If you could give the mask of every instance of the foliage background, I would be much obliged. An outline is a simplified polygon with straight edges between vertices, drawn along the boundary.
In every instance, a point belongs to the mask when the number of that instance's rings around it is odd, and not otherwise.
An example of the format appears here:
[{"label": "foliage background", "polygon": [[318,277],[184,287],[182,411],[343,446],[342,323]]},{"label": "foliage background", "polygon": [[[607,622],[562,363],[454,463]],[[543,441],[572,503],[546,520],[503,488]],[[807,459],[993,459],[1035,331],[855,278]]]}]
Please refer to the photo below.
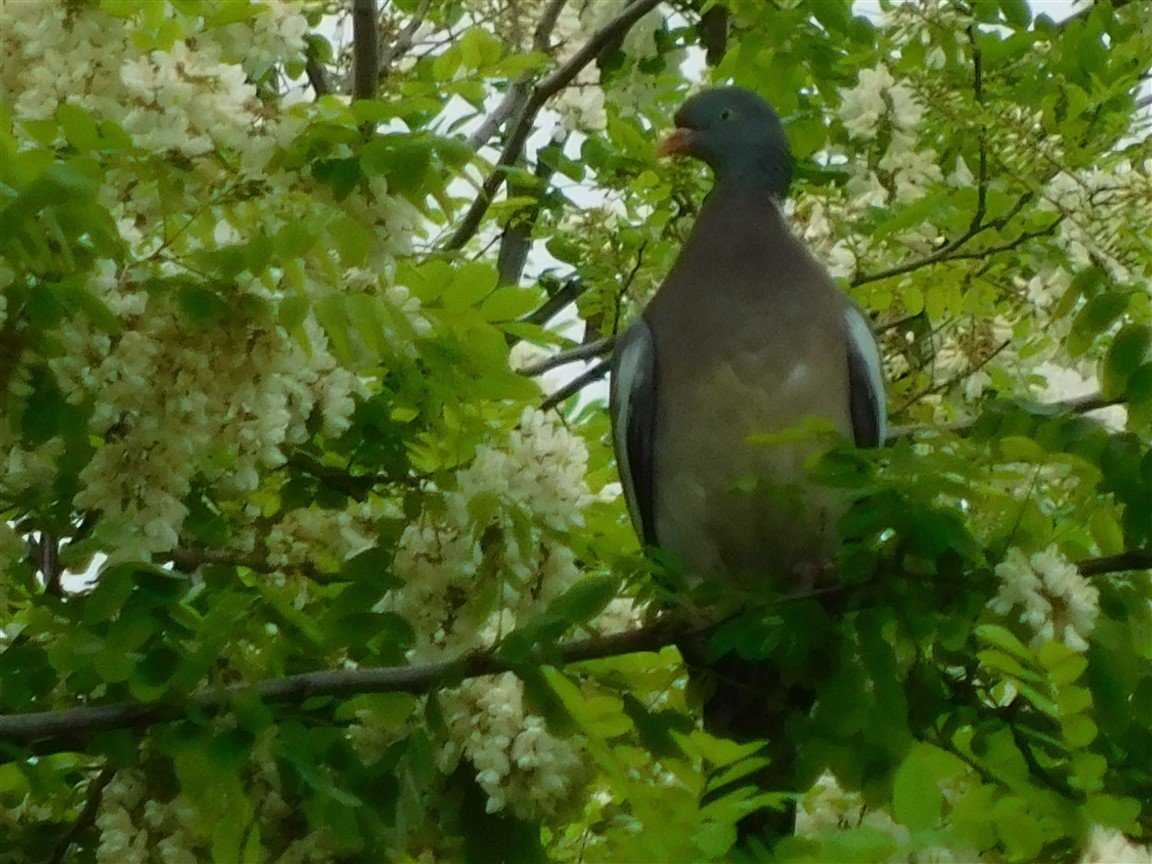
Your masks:
[{"label": "foliage background", "polygon": [[[1148,860],[1152,813],[1152,164],[1146,94],[1152,23],[1141,3],[1086,3],[1059,24],[1021,0],[892,3],[868,19],[843,1],[467,0],[289,4],[197,1],[4,2],[0,16],[3,63],[0,314],[3,461],[0,465],[0,861],[721,860]],[[783,114],[799,168],[790,209],[797,231],[878,322],[898,432],[881,452],[833,454],[813,470],[857,501],[842,527],[844,588],[835,603],[758,597],[711,640],[816,687],[815,709],[764,735],[796,747],[797,833],[774,847],[735,850],[737,819],[780,798],[746,780],[765,763],[759,745],[718,741],[701,731],[672,632],[651,620],[678,592],[637,550],[615,482],[603,404],[573,395],[600,377],[612,334],[634,317],[669,267],[709,181],[696,164],[658,165],[652,143],[698,78],[756,88]],[[538,383],[573,359],[587,370],[549,397]]]}]

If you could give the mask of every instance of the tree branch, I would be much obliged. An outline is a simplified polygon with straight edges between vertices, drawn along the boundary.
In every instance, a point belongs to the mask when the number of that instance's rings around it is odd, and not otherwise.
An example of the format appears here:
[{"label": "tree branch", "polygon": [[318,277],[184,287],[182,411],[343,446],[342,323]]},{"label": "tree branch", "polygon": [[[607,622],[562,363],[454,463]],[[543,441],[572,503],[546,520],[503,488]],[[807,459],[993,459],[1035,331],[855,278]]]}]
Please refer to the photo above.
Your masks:
[{"label": "tree branch", "polygon": [[[1098,392],[1067,400],[1033,406],[1035,410],[1041,413],[1055,415],[1063,413],[1086,413],[1122,404],[1126,401],[1123,397],[1107,398]],[[909,425],[893,427],[886,438],[886,443],[891,443],[899,439],[927,432],[940,432],[963,433],[975,425],[978,419],[974,417],[945,423]]]},{"label": "tree branch", "polygon": [[416,32],[424,21],[431,6],[431,0],[423,0],[416,11],[394,40],[380,55],[377,76],[377,85],[386,79],[390,72],[392,64],[410,50]]},{"label": "tree branch", "polygon": [[377,9],[376,0],[352,0],[353,48],[353,100],[370,99],[376,95],[379,83],[380,53]]},{"label": "tree branch", "polygon": [[[1006,226],[1036,194],[1029,192],[1022,195],[1003,217],[986,224],[973,223],[963,235],[930,254],[872,273],[860,273],[849,283],[854,287],[908,273],[942,261],[986,256],[1015,246],[992,248],[971,253],[957,254],[959,250],[978,235],[990,229],[1000,229]],[[1045,230],[1054,230],[1055,224]],[[1016,244],[1023,241],[1017,237]]]},{"label": "tree branch", "polygon": [[1123,553],[1081,561],[1076,565],[1083,576],[1093,576],[1110,573],[1144,570],[1152,570],[1152,552],[1131,551]]},{"label": "tree branch", "polygon": [[569,304],[576,301],[587,289],[587,285],[578,276],[569,279],[557,290],[539,307],[524,318],[523,322],[542,326]]},{"label": "tree branch", "polygon": [[615,337],[605,337],[594,341],[580,345],[574,348],[560,351],[532,364],[527,365],[518,370],[520,374],[529,377],[535,377],[564,365],[601,356],[610,353],[615,343]]},{"label": "tree branch", "polygon": [[104,790],[116,774],[116,769],[107,765],[91,780],[87,793],[84,807],[71,827],[58,841],[48,864],[61,864],[64,860],[68,850],[81,834],[95,824]]},{"label": "tree branch", "polygon": [[601,28],[565,63],[535,85],[517,116],[492,171],[484,180],[477,196],[464,215],[456,230],[443,245],[444,251],[453,251],[461,248],[475,235],[496,193],[504,181],[508,167],[516,162],[531,131],[536,117],[546,101],[566,86],[591,62],[595,60],[600,50],[613,39],[622,35],[645,14],[655,7],[661,0],[636,0],[632,4]]},{"label": "tree branch", "polygon": [[[266,680],[254,685],[240,684],[199,694],[186,702],[121,703],[24,714],[0,715],[0,741],[23,746],[37,745],[36,753],[58,752],[82,745],[91,735],[108,730],[144,728],[184,717],[190,707],[208,712],[224,709],[232,698],[253,693],[267,703],[299,704],[314,697],[346,697],[366,693],[404,692],[424,693],[460,680],[515,671],[518,665],[505,660],[497,648],[454,659],[407,666],[377,667],[352,670],[325,670]],[[557,647],[553,657],[542,653],[534,659],[536,663],[568,664],[638,652],[656,651],[676,641],[668,627],[659,623],[649,627],[569,642]]]},{"label": "tree branch", "polygon": [[[115,704],[77,707],[56,711],[0,715],[0,741],[42,754],[83,748],[92,735],[104,731],[145,728],[185,717],[190,708],[209,713],[225,709],[234,697],[254,694],[267,703],[298,705],[316,697],[346,698],[367,693],[407,692],[419,695],[470,678],[515,672],[525,664],[508,661],[498,647],[448,660],[402,666],[315,671],[203,692],[185,701]],[[667,619],[638,629],[566,642],[553,647],[537,646],[531,661],[535,665],[564,665],[636,653],[650,652],[708,635],[717,624],[713,623],[688,627]],[[1082,573],[1090,575],[1152,568],[1152,553],[1133,551],[1075,562]],[[782,598],[778,602],[801,599],[812,594],[800,594]]]},{"label": "tree branch", "polygon": [[591,367],[579,376],[550,395],[541,405],[541,411],[548,411],[556,407],[577,393],[590,384],[604,377],[609,370],[610,363],[606,360]]}]

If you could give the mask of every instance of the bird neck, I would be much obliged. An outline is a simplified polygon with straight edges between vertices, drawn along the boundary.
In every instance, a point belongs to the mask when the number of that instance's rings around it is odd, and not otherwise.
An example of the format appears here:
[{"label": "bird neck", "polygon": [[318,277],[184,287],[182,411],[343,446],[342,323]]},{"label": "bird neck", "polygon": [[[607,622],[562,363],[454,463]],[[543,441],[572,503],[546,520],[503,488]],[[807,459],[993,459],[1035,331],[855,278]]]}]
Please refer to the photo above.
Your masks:
[{"label": "bird neck", "polygon": [[742,207],[751,208],[752,212],[759,211],[761,206],[767,205],[776,212],[783,213],[785,196],[776,185],[755,176],[726,175],[723,179],[716,180],[711,191],[705,200],[705,206],[721,208],[727,205],[721,202],[744,202]]},{"label": "bird neck", "polygon": [[726,171],[715,176],[712,193],[716,197],[727,197],[731,195],[745,195],[768,196],[781,205],[787,194],[788,184],[759,170],[750,169],[745,171]]}]

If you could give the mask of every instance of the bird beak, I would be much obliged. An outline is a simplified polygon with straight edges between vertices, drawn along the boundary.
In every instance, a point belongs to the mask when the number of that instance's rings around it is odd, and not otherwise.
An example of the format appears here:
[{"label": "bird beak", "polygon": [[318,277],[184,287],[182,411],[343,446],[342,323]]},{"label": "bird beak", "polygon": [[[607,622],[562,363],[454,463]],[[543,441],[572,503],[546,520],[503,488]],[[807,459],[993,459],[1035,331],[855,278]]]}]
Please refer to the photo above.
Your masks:
[{"label": "bird beak", "polygon": [[690,129],[681,127],[676,129],[661,142],[657,150],[657,155],[663,157],[685,153],[694,145],[695,133]]}]

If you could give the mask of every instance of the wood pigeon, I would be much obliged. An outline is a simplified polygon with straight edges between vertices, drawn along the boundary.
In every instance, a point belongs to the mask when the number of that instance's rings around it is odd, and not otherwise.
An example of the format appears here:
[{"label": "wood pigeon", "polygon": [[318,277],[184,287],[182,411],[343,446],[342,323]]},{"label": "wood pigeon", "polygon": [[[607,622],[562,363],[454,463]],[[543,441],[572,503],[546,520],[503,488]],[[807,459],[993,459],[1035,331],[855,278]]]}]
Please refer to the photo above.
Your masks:
[{"label": "wood pigeon", "polygon": [[[813,453],[829,446],[829,436],[802,431],[822,421],[861,447],[883,442],[886,421],[881,358],[867,316],[835,283],[826,270],[791,231],[782,208],[791,181],[792,161],[783,126],[773,109],[757,94],[737,86],[706,90],[688,99],[674,116],[676,129],[660,149],[701,159],[711,167],[715,182],[671,271],[643,313],[620,337],[613,357],[610,396],[615,452],[632,521],[643,542],[674,555],[690,578],[730,580],[763,592],[766,578],[785,589],[808,583],[836,557],[836,523],[843,506],[835,491],[808,482],[803,464]],[[749,437],[767,433],[768,443],[749,443]]]},{"label": "wood pigeon", "polygon": [[[674,266],[640,318],[621,335],[613,357],[610,397],[615,452],[632,521],[643,542],[678,558],[690,579],[722,581],[766,597],[808,588],[835,560],[838,519],[846,504],[835,491],[810,482],[804,467],[809,458],[829,446],[832,435],[806,432],[821,422],[861,447],[884,441],[886,419],[881,358],[867,317],[790,230],[782,208],[791,180],[792,162],[784,130],[774,110],[757,94],[735,86],[701,91],[681,106],[663,152],[700,158],[711,167],[715,183]],[[715,659],[699,640],[683,640],[680,647],[696,686],[712,691],[703,704],[705,729],[734,739],[768,738],[770,764],[754,779],[762,788],[782,790],[813,779],[794,777],[797,752],[784,732],[791,717],[809,712],[816,695],[805,672],[731,654]],[[791,832],[793,815],[788,807],[781,813],[758,811],[740,821],[741,834],[763,838]]]}]

